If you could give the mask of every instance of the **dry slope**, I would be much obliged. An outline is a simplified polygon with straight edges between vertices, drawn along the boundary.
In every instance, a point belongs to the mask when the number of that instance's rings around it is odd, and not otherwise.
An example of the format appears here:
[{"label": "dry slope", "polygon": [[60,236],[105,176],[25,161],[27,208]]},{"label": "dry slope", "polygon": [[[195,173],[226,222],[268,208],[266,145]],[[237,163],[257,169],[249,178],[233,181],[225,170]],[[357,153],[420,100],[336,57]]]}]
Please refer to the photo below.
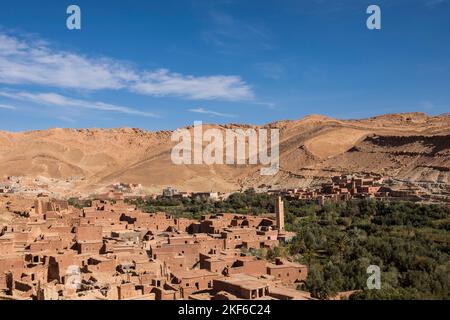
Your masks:
[{"label": "dry slope", "polygon": [[[93,192],[113,182],[126,182],[141,183],[151,191],[157,191],[168,185],[187,190],[207,190],[230,191],[239,189],[240,183],[249,186],[269,185],[282,187],[305,186],[320,182],[334,174],[355,172],[364,173],[378,173],[410,181],[426,181],[450,184],[450,115],[432,117],[419,113],[386,115],[363,120],[340,120],[314,115],[300,120],[276,122],[266,126],[280,128],[280,171],[276,176],[261,177],[257,166],[198,165],[178,166],[171,163],[170,154],[173,144],[170,131],[150,132],[137,129],[85,129],[81,130],[65,129],[55,129],[17,133],[0,132],[0,177],[5,175],[58,178],[84,177],[72,191]],[[205,127],[229,128],[250,127],[242,125],[212,126]]]}]

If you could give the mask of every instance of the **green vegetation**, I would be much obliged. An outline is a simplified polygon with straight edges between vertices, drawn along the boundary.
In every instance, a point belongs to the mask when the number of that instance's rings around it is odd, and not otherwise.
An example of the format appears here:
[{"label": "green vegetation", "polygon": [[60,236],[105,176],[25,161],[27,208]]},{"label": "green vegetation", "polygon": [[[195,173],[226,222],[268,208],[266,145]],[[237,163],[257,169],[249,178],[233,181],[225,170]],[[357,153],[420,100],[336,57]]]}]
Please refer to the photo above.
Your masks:
[{"label": "green vegetation", "polygon": [[[313,204],[298,204],[289,203],[289,207],[293,206],[298,209],[288,212],[289,228],[297,233],[297,237],[287,246],[290,254],[311,268],[305,287],[316,297],[327,298],[340,291],[362,290],[352,296],[353,299],[450,299],[450,236],[448,225],[450,210],[449,206],[425,205],[407,202],[351,201],[327,205],[320,207]],[[368,276],[366,270],[369,265],[378,265],[382,271],[381,277],[382,285],[381,290],[365,290]]]},{"label": "green vegetation", "polygon": [[143,211],[151,213],[160,212],[166,212],[175,216],[198,219],[204,214],[221,213],[230,212],[228,213],[251,214],[255,215],[274,212],[274,198],[265,194],[256,194],[253,190],[249,190],[243,193],[238,193],[232,194],[226,201],[196,200],[188,198],[176,199],[160,197],[156,199],[140,200],[132,201],[139,206]]},{"label": "green vegetation", "polygon": [[79,209],[81,209],[85,207],[90,207],[91,205],[91,201],[89,200],[80,200],[77,198],[71,198],[68,200],[68,204],[75,207]]},{"label": "green vegetation", "polygon": [[[355,299],[450,299],[450,207],[443,205],[428,205],[409,202],[388,202],[360,200],[327,204],[320,206],[312,202],[295,200],[285,202],[286,212],[286,228],[298,234],[290,243],[271,250],[258,250],[255,254],[270,259],[279,256],[287,255],[299,262],[308,265],[310,269],[307,281],[301,288],[311,292],[314,297],[326,299],[340,291],[359,290],[350,298]],[[146,212],[166,211],[177,216],[197,218],[206,213],[233,212],[247,214],[258,214],[274,212],[275,197],[256,193],[251,190],[241,194],[233,194],[228,200],[222,202],[164,199],[141,201],[137,203]],[[367,275],[366,270],[369,265],[378,265],[381,269],[382,290],[366,290]]]}]

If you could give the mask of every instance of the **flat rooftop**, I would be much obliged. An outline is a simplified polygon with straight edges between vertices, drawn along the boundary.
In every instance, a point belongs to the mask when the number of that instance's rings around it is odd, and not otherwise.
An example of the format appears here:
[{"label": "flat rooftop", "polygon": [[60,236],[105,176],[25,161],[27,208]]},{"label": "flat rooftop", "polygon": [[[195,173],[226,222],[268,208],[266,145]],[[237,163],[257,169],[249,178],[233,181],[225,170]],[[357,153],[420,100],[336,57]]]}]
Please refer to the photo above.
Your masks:
[{"label": "flat rooftop", "polygon": [[229,277],[216,280],[223,282],[231,284],[249,290],[255,290],[267,287],[268,286],[268,282],[267,280],[259,279],[255,277],[245,274],[236,274]]},{"label": "flat rooftop", "polygon": [[199,269],[197,270],[193,270],[183,271],[173,272],[174,276],[179,279],[186,279],[197,278],[201,277],[218,275],[217,273],[211,272],[207,270],[203,269]]}]

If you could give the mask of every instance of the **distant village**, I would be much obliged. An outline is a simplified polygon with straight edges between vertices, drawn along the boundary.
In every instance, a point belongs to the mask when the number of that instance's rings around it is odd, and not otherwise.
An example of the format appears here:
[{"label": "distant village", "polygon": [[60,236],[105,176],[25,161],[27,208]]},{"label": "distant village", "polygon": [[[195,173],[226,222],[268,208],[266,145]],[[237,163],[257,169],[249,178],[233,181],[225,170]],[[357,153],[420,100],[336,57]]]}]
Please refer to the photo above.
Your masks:
[{"label": "distant village", "polygon": [[[257,192],[265,193],[280,196],[289,200],[309,200],[314,201],[321,205],[329,202],[346,201],[353,199],[399,200],[421,202],[445,202],[450,203],[450,190],[448,186],[447,187],[429,183],[425,186],[421,186],[421,184],[403,183],[401,187],[393,187],[394,182],[391,178],[386,181],[382,176],[368,176],[363,177],[352,175],[342,175],[332,177],[330,182],[324,183],[319,187],[315,188],[274,189],[267,188],[262,190],[257,190]],[[176,198],[209,199],[218,201],[226,199],[230,194],[215,192],[180,192],[170,186],[162,191],[162,197]],[[435,188],[435,192],[429,192],[431,188]]]},{"label": "distant village", "polygon": [[[322,205],[328,202],[345,201],[356,199],[398,200],[433,203],[450,203],[450,186],[440,183],[404,181],[392,178],[387,178],[377,175],[341,175],[332,177],[330,181],[317,187],[281,189],[277,189],[266,186],[256,189],[256,192],[278,195],[290,200],[310,200]],[[106,200],[116,200],[145,198],[149,197],[153,198],[162,197],[177,199],[189,198],[196,200],[208,200],[219,201],[224,200],[232,193],[226,193],[214,191],[193,192],[189,191],[180,191],[173,187],[165,187],[160,194],[148,194],[140,184],[117,182],[107,187],[107,192],[84,196],[79,198],[92,198]],[[42,194],[59,198],[57,194],[47,191],[48,184],[53,182],[47,180],[33,179],[26,177],[10,177],[0,182],[0,194],[15,194],[36,196]],[[75,177],[62,181],[70,188],[72,181],[78,181],[82,178]]]},{"label": "distant village", "polygon": [[288,189],[282,190],[268,190],[268,194],[274,194],[281,195],[288,199],[312,200],[322,205],[328,202],[346,201],[354,199],[402,200],[404,201],[425,202],[445,202],[450,203],[450,187],[444,185],[429,183],[413,183],[391,179],[385,179],[380,176],[373,176],[367,175],[363,177],[352,175],[341,175],[331,177],[331,182],[322,184],[319,188]]}]

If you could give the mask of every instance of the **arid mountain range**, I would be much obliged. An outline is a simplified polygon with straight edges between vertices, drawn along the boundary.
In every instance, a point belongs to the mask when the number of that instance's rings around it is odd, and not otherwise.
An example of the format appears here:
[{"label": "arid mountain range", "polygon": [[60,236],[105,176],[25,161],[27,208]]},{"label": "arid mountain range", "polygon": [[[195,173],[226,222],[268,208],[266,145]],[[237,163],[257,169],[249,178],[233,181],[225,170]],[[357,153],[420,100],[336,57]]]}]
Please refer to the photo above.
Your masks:
[{"label": "arid mountain range", "polygon": [[[150,192],[159,192],[163,187],[170,186],[187,191],[233,191],[245,187],[271,186],[272,188],[303,187],[318,184],[337,174],[360,173],[378,174],[404,181],[450,184],[450,115],[430,116],[420,113],[393,114],[358,120],[340,120],[318,115],[308,116],[300,120],[289,120],[272,123],[263,127],[280,128],[280,172],[273,176],[261,176],[258,165],[174,165],[171,160],[171,151],[176,142],[171,142],[171,131],[152,132],[136,129],[54,129],[14,133],[0,131],[0,177],[17,176],[52,178],[56,181],[76,181],[69,187],[70,191],[83,193],[98,192],[114,182],[140,183]],[[224,125],[204,125],[204,128],[249,128],[254,126],[234,124]]]}]

